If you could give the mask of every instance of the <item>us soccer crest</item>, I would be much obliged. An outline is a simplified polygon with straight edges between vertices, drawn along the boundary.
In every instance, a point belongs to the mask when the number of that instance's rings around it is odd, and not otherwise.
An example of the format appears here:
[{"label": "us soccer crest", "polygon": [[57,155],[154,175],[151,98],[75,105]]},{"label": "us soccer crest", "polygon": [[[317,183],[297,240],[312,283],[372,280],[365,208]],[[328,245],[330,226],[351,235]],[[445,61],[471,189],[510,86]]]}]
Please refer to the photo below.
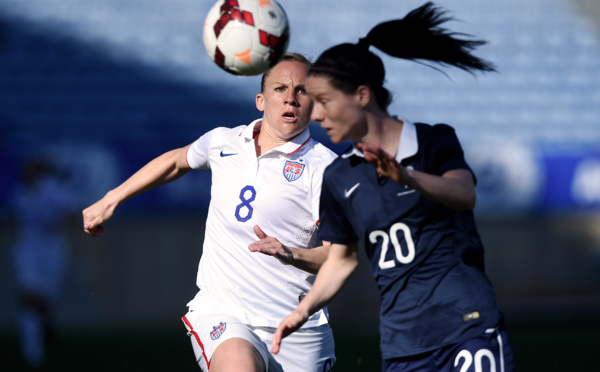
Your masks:
[{"label": "us soccer crest", "polygon": [[284,166],[283,173],[286,179],[290,182],[297,180],[302,174],[306,164],[302,164],[297,162],[289,161],[290,160],[286,161]]},{"label": "us soccer crest", "polygon": [[226,328],[226,323],[224,322],[219,322],[221,323],[217,326],[213,326],[213,330],[210,332],[210,336],[212,340],[216,340],[217,339],[225,332]]}]

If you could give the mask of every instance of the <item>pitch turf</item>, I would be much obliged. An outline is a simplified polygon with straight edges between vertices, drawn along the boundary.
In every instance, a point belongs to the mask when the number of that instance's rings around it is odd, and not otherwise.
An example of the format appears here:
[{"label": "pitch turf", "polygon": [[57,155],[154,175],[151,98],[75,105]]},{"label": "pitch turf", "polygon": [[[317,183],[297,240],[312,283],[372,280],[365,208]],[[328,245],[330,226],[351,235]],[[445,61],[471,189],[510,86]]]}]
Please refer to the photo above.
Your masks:
[{"label": "pitch turf", "polygon": [[[168,327],[168,329],[158,329],[142,331],[121,329],[96,329],[62,330],[49,356],[48,367],[45,371],[75,372],[166,371],[199,371],[194,362],[189,341],[180,327]],[[597,337],[600,333],[600,322],[592,324],[581,324],[573,325],[565,324],[527,325],[513,326],[509,329],[516,356],[516,364],[519,371],[571,371],[591,371],[597,366]],[[349,326],[339,326],[334,329],[338,359],[333,371],[351,372],[380,370],[377,334],[361,332]],[[4,365],[2,371],[14,372],[23,371],[16,336],[13,331],[5,329],[0,335],[0,347],[2,351]]]}]

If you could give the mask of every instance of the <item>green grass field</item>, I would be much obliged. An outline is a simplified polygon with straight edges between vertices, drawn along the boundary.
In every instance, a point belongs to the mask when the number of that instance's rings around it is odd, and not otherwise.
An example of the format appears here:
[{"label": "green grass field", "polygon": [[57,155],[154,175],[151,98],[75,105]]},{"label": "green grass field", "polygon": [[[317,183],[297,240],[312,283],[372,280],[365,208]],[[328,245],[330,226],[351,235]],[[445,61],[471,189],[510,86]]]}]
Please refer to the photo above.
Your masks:
[{"label": "green grass field", "polygon": [[[47,371],[70,372],[171,371],[200,371],[193,359],[193,354],[184,330],[177,325],[168,328],[149,331],[104,329],[62,331],[50,355]],[[579,371],[584,372],[597,370],[600,328],[600,324],[514,326],[509,329],[515,351],[517,370],[523,372]],[[379,353],[378,336],[374,333],[357,332],[351,327],[338,327],[334,328],[338,361],[334,367],[334,371],[379,371],[381,366]],[[3,365],[0,370],[11,372],[23,371],[16,336],[11,332],[6,330],[0,334]]]}]

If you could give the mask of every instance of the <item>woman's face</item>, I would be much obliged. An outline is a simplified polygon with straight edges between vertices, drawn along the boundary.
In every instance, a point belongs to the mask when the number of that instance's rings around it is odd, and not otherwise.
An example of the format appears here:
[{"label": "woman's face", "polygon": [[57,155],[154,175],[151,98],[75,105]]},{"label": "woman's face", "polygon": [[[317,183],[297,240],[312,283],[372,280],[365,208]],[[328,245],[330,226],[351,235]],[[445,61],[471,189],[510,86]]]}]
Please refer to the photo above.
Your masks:
[{"label": "woman's face", "polygon": [[308,93],[314,104],[311,119],[319,122],[322,128],[326,130],[328,135],[333,143],[339,143],[345,141],[352,141],[356,142],[366,135],[367,131],[367,127],[364,106],[358,93],[348,94],[341,91],[333,87],[330,82],[329,78],[320,76],[309,76],[306,81],[306,88]]},{"label": "woman's face", "polygon": [[290,140],[302,132],[309,125],[312,102],[306,92],[305,83],[309,67],[299,62],[293,61],[284,61],[277,64],[270,72],[265,82],[264,92],[257,95],[256,100],[256,105],[259,110],[264,112],[261,130],[267,130],[278,139],[285,140]]}]

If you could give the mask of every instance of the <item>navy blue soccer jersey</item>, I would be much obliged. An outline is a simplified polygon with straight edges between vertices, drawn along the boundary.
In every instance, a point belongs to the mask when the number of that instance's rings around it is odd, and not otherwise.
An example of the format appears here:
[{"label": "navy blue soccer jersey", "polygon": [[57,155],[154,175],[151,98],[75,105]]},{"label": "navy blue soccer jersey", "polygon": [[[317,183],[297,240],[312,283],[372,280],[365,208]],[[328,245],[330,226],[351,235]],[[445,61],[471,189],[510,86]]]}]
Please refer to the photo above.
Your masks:
[{"label": "navy blue soccer jersey", "polygon": [[[373,166],[365,161],[359,150],[354,147],[330,164],[325,172],[322,189],[319,238],[334,243],[348,244],[360,240],[366,251],[381,297],[380,319],[381,349],[383,359],[397,358],[421,353],[477,336],[500,322],[501,315],[496,307],[494,290],[484,272],[484,258],[482,244],[476,228],[472,212],[459,211],[443,206],[388,178],[378,177]],[[442,124],[432,125],[405,122],[396,159],[405,167],[440,176],[452,169],[470,169],[464,159],[463,151],[452,127]]]}]

